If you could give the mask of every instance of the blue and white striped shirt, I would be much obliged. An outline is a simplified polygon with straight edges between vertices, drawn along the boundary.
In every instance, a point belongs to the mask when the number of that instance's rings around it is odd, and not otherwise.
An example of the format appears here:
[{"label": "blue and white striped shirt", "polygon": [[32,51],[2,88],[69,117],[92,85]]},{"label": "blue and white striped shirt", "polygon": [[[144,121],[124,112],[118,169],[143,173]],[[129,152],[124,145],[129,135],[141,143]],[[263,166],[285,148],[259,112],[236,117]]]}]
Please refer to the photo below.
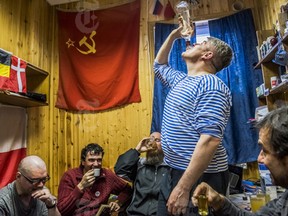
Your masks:
[{"label": "blue and white striped shirt", "polygon": [[[173,168],[178,169],[185,170],[189,163],[193,152],[199,139],[201,134],[207,134],[222,139],[224,132],[230,113],[230,108],[232,104],[232,99],[230,91],[223,81],[216,76],[211,74],[196,76],[189,76],[182,72],[176,70],[165,64],[162,65],[155,62],[154,67],[155,75],[161,80],[163,84],[167,85],[171,88],[166,98],[164,109],[161,132],[162,138],[162,147],[165,156],[164,159],[167,164]],[[205,172],[210,173],[221,172],[228,169],[227,154],[221,142],[214,156],[214,157]]]}]

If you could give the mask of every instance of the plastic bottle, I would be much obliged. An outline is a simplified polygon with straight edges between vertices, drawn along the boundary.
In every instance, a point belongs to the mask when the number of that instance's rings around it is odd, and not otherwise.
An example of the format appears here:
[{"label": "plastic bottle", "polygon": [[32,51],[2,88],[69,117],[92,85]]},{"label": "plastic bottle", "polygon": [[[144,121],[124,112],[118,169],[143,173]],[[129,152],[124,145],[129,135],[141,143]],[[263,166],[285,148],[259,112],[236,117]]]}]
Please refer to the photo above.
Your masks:
[{"label": "plastic bottle", "polygon": [[193,27],[192,29],[191,23],[189,7],[188,3],[185,1],[181,1],[176,5],[176,9],[178,16],[178,17],[181,21],[183,26],[183,28],[181,32],[182,38],[184,38],[186,42],[186,46],[189,45],[190,45],[190,41],[193,31]]}]

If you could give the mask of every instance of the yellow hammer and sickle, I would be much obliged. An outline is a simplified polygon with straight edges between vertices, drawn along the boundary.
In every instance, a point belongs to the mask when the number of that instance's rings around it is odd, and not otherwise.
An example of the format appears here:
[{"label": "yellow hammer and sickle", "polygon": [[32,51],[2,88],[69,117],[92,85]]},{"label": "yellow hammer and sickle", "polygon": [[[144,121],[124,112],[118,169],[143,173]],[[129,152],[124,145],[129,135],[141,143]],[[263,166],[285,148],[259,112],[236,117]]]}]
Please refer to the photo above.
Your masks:
[{"label": "yellow hammer and sickle", "polygon": [[95,45],[95,41],[93,40],[93,36],[97,35],[96,34],[96,31],[92,31],[90,35],[90,37],[89,37],[92,42],[92,46],[87,42],[87,38],[85,35],[79,42],[79,44],[80,46],[85,45],[88,49],[87,51],[83,51],[79,49],[76,46],[76,48],[79,52],[83,54],[96,53]]}]

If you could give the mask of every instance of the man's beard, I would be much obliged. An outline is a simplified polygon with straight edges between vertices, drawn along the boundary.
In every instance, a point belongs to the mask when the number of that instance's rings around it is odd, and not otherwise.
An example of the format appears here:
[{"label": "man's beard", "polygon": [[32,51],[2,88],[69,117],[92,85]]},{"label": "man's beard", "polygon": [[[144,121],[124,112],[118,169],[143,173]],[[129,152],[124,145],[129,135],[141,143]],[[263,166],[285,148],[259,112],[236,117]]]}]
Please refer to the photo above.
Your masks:
[{"label": "man's beard", "polygon": [[162,163],[163,161],[164,155],[162,151],[161,151],[149,150],[151,151],[147,151],[146,155],[146,159],[145,164],[152,165],[158,165]]}]

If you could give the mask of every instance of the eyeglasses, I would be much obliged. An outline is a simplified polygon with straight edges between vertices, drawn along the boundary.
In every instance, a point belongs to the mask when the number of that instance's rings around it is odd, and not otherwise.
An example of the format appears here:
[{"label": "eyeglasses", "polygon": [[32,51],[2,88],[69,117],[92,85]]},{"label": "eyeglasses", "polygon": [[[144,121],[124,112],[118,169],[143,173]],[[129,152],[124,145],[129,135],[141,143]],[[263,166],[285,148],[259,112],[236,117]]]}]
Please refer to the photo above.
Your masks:
[{"label": "eyeglasses", "polygon": [[50,181],[50,178],[48,174],[47,177],[34,179],[31,179],[23,174],[23,173],[20,174],[31,184],[36,185],[40,183],[41,181],[44,185],[49,179]]}]

